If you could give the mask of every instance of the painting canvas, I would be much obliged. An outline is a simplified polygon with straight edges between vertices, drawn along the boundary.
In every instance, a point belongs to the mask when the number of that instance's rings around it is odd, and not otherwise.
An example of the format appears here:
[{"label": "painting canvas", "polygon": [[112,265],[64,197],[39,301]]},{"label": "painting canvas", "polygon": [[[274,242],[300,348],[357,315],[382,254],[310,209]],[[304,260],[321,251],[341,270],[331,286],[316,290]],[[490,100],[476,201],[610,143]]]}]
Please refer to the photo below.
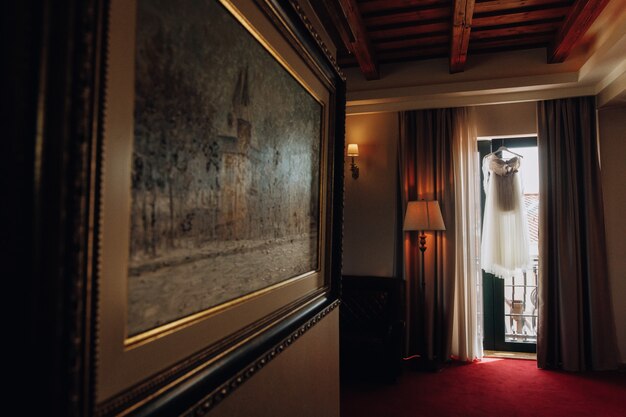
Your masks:
[{"label": "painting canvas", "polygon": [[134,131],[132,165],[130,249],[128,272],[128,307],[127,334],[133,336],[317,269],[319,265],[320,213],[320,164],[323,106],[216,0],[139,0],[137,6]]}]

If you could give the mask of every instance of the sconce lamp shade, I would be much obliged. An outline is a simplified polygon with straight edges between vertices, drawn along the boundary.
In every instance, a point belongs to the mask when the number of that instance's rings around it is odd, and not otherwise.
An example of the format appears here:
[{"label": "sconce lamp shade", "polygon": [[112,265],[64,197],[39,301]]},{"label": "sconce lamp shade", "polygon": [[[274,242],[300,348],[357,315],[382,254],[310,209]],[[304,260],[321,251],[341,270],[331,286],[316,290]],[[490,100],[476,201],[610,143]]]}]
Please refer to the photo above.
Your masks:
[{"label": "sconce lamp shade", "polygon": [[357,156],[359,155],[358,144],[348,144],[347,155],[348,156]]},{"label": "sconce lamp shade", "polygon": [[446,230],[438,201],[410,201],[408,204],[405,216],[403,228],[404,231],[441,231]]}]

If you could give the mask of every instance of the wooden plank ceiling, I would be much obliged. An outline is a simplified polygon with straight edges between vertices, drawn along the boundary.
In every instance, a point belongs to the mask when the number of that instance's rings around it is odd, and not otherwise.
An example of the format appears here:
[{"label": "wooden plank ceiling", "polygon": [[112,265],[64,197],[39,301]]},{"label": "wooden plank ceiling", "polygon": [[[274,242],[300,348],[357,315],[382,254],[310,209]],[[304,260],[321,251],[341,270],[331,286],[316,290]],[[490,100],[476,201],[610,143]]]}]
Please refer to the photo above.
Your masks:
[{"label": "wooden plank ceiling", "polygon": [[547,63],[563,62],[610,0],[311,0],[312,4],[338,47],[338,60],[341,67],[358,66],[367,79],[379,79],[379,64],[435,58],[449,57],[450,73],[463,72],[468,56],[482,53],[547,47]]}]

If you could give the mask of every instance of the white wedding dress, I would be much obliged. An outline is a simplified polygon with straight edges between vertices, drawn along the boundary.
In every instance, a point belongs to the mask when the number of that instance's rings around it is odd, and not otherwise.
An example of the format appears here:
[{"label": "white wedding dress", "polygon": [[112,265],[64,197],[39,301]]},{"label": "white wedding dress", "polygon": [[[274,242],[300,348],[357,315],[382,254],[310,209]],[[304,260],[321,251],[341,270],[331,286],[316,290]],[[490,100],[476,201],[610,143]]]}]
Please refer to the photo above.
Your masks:
[{"label": "white wedding dress", "polygon": [[519,172],[521,163],[520,158],[516,157],[506,160],[492,154],[486,156],[483,160],[484,188],[486,196],[481,247],[481,267],[487,272],[502,278],[509,278],[530,268],[529,239],[526,212],[523,200],[521,179]]}]

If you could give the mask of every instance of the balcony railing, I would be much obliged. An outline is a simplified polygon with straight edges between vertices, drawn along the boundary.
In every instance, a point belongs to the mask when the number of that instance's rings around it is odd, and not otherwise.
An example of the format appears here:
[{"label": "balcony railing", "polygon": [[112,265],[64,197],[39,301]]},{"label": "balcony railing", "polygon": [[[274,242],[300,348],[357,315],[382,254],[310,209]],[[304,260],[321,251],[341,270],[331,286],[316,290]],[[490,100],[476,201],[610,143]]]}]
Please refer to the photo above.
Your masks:
[{"label": "balcony railing", "polygon": [[538,259],[534,257],[532,270],[517,275],[510,278],[505,279],[504,286],[504,296],[505,304],[504,308],[505,316],[505,342],[524,343],[536,343],[537,337],[538,301]]}]

